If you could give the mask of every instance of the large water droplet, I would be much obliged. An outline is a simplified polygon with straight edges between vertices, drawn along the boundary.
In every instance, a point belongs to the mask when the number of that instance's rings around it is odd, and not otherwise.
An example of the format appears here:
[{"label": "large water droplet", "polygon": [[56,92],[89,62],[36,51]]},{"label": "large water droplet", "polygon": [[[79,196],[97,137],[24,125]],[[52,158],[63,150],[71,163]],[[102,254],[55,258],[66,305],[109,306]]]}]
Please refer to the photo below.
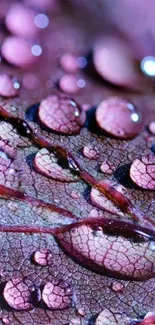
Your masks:
[{"label": "large water droplet", "polygon": [[155,172],[155,156],[153,155],[146,155],[148,156],[143,156],[140,158],[135,159],[132,164],[130,170],[130,176],[134,183],[135,182],[139,187],[150,190],[154,190],[155,188],[155,176],[154,178]]},{"label": "large water droplet", "polygon": [[144,123],[141,112],[140,112],[130,103],[126,100],[122,98],[116,97],[111,97],[101,102],[97,108],[96,113],[96,120],[98,125],[101,129],[114,136],[120,138],[125,139],[129,139],[134,137],[139,134],[142,130],[144,126]]},{"label": "large water droplet", "polygon": [[12,279],[6,283],[3,294],[4,298],[9,305],[13,308],[17,310],[29,310],[33,308],[32,302],[32,298],[33,286],[31,285],[21,278],[16,278],[12,278]]},{"label": "large water droplet", "polygon": [[44,287],[42,293],[42,298],[45,304],[51,309],[58,309],[60,310],[65,309],[70,307],[72,302],[72,291],[69,285],[62,281],[58,281],[54,283],[48,282]]},{"label": "large water droplet", "polygon": [[150,250],[150,231],[133,225],[122,221],[110,220],[106,219],[106,222],[102,219],[97,221],[92,219],[90,225],[88,221],[86,225],[72,225],[70,230],[56,236],[63,249],[79,262],[92,270],[114,277],[122,279],[139,280],[145,280],[153,277],[155,273],[155,251]]},{"label": "large water droplet", "polygon": [[[45,126],[54,131],[65,134],[70,134],[79,133],[81,128],[85,122],[86,117],[85,113],[77,103],[66,96],[64,95],[51,95],[42,101],[39,107],[38,114],[41,121]],[[77,114],[78,111],[78,116]]]}]

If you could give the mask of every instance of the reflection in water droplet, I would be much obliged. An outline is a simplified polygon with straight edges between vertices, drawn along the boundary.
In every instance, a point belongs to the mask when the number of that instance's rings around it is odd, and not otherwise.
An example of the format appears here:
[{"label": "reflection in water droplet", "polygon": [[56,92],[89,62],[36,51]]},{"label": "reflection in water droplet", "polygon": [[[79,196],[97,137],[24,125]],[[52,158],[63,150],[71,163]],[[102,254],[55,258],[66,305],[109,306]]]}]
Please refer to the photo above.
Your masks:
[{"label": "reflection in water droplet", "polygon": [[37,27],[43,29],[47,27],[49,23],[49,17],[48,19],[47,15],[40,13],[42,14],[39,14],[35,16],[35,20],[34,20]]},{"label": "reflection in water droplet", "polygon": [[141,115],[135,112],[131,114],[131,120],[136,123],[137,121],[138,123],[141,119]]},{"label": "reflection in water droplet", "polygon": [[154,77],[155,75],[155,57],[153,56],[148,56],[146,57],[142,60],[140,65],[141,67],[142,72],[146,75],[150,77]]}]

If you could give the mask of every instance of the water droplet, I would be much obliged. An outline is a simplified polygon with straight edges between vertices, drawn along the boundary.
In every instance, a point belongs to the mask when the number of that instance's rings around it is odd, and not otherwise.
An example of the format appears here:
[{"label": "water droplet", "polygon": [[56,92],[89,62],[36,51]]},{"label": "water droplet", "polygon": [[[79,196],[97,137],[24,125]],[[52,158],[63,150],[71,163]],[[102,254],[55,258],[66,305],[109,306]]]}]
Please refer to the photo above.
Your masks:
[{"label": "water droplet", "polygon": [[139,187],[150,190],[154,190],[155,188],[155,177],[154,179],[155,171],[155,156],[153,155],[149,155],[145,156],[140,157],[142,158],[136,159],[134,160],[130,168],[130,176],[133,182],[137,184]]},{"label": "water droplet", "polygon": [[48,16],[42,13],[39,14],[35,16],[35,20],[34,20],[37,27],[43,29],[47,27],[49,23],[49,18],[47,17]]},{"label": "water droplet", "polygon": [[124,285],[120,282],[116,282],[116,280],[113,284],[112,282],[111,288],[113,291],[118,292],[122,292],[124,288]]},{"label": "water droplet", "polygon": [[94,159],[96,160],[99,156],[99,151],[93,143],[91,143],[87,145],[83,148],[83,153],[84,157],[88,158],[89,159]]},{"label": "water droplet", "polygon": [[154,136],[155,134],[155,121],[152,121],[149,125],[149,130]]},{"label": "water droplet", "polygon": [[[120,138],[125,139],[129,139],[134,137],[138,135],[142,130],[144,126],[144,122],[142,118],[142,114],[130,103],[126,100],[122,98],[116,97],[111,97],[101,102],[97,108],[96,113],[96,120],[98,125],[101,129],[114,136]],[[136,123],[136,128],[135,126]]]},{"label": "water droplet", "polygon": [[40,56],[42,53],[42,49],[40,45],[35,44],[35,45],[32,46],[31,51],[34,56]]},{"label": "water droplet", "polygon": [[27,38],[29,37],[31,38],[37,35],[37,29],[34,23],[35,14],[34,10],[29,7],[28,7],[21,3],[13,3],[12,7],[11,5],[7,13],[5,22],[7,27],[11,33],[15,34],[15,35]]},{"label": "water droplet", "polygon": [[43,266],[47,266],[51,264],[52,260],[52,254],[50,250],[48,249],[43,249],[36,251],[34,254],[34,261],[39,265]]},{"label": "water droplet", "polygon": [[62,95],[52,95],[43,100],[40,104],[38,111],[39,118],[43,124],[52,130],[63,134],[72,134],[79,133],[81,128],[84,124],[85,123],[86,115],[79,105],[65,95],[61,94]]},{"label": "water droplet", "polygon": [[150,77],[154,77],[155,75],[155,57],[151,56],[148,56],[146,57],[142,60],[140,65],[141,67],[142,72],[146,75]]},{"label": "water droplet", "polygon": [[117,85],[126,87],[134,89],[138,89],[143,87],[144,78],[138,70],[137,67],[136,62],[133,57],[133,53],[131,52],[129,48],[123,40],[119,38],[108,36],[110,37],[105,37],[97,42],[94,47],[93,56],[93,60],[95,68],[99,75],[110,82]]},{"label": "water droplet", "polygon": [[42,298],[45,304],[51,309],[58,309],[60,310],[65,309],[70,307],[72,302],[72,292],[68,285],[66,285],[66,283],[62,281],[58,281],[54,283],[48,282],[44,287],[42,293]]},{"label": "water droplet", "polygon": [[1,74],[0,77],[0,95],[4,97],[13,97],[18,95],[18,93],[17,89],[20,89],[17,87],[16,89],[16,84],[13,79],[9,76],[5,74]]},{"label": "water droplet", "polygon": [[12,278],[11,280],[6,283],[3,294],[4,298],[9,305],[13,308],[17,310],[29,310],[33,308],[31,301],[32,301],[32,289],[31,291],[32,286],[30,286],[21,278]]},{"label": "water droplet", "polygon": [[111,163],[107,160],[108,161],[103,161],[100,167],[101,172],[105,173],[110,175],[113,174],[114,170],[115,172],[116,167]]},{"label": "water droplet", "polygon": [[142,228],[120,220],[111,220],[107,219],[103,220],[103,217],[97,221],[92,219],[88,224],[71,225],[69,230],[67,230],[63,233],[56,235],[58,241],[62,248],[76,260],[93,271],[123,280],[142,280],[153,278],[155,271],[155,251],[150,250],[150,239],[154,232],[147,229]]},{"label": "water droplet", "polygon": [[76,94],[79,90],[79,88],[77,84],[78,83],[78,79],[77,76],[69,74],[66,74],[62,76],[59,81],[59,86],[62,91],[68,94]]},{"label": "water droplet", "polygon": [[11,324],[11,320],[9,316],[3,316],[2,320],[3,324],[7,325]]},{"label": "water droplet", "polygon": [[[26,40],[22,38],[15,36],[10,36],[6,37],[2,45],[1,50],[3,56],[9,63],[18,67],[23,67],[28,66],[35,63],[36,59],[34,55],[32,54],[31,49],[31,44]],[[20,47],[20,52],[19,50]]]},{"label": "water droplet", "polygon": [[[60,160],[55,154],[51,153],[46,149],[43,149],[39,150],[35,157],[34,162],[34,166],[37,171],[42,174],[48,177],[50,177],[54,179],[66,182],[74,182],[79,179],[69,171],[69,165],[68,168],[63,168],[63,163],[61,164]],[[67,160],[64,161],[68,164]]]},{"label": "water droplet", "polygon": [[109,310],[106,307],[98,316],[96,320],[95,325],[129,325],[131,320],[125,315],[114,310],[113,309]]}]

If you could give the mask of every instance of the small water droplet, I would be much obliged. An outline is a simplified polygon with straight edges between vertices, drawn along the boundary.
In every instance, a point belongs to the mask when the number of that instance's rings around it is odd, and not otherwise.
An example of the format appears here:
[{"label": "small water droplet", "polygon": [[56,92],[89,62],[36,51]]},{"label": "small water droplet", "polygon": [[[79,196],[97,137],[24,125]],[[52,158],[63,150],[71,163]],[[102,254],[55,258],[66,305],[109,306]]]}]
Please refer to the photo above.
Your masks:
[{"label": "small water droplet", "polygon": [[122,292],[124,288],[124,285],[120,282],[114,281],[116,282],[112,283],[111,288],[113,291],[118,292]]},{"label": "small water droplet", "polygon": [[40,249],[42,250],[37,250],[34,254],[34,259],[35,263],[39,264],[37,265],[45,266],[50,265],[52,261],[52,254],[50,250],[48,249]]},{"label": "small water droplet", "polygon": [[149,130],[154,136],[155,134],[155,121],[152,121],[149,125]]},{"label": "small water droplet", "polygon": [[29,286],[22,278],[13,277],[10,281],[9,280],[6,284],[4,288],[3,294],[4,298],[8,304],[9,305],[13,308],[17,310],[29,310],[33,308],[32,305],[31,300],[32,302],[32,293],[31,288],[33,287]]}]

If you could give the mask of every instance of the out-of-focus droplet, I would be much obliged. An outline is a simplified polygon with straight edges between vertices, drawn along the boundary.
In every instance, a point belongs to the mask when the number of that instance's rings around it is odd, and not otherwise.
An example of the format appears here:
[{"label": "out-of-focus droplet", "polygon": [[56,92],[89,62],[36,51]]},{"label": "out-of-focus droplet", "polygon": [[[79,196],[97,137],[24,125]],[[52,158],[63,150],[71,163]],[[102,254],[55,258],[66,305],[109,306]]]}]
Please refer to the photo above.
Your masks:
[{"label": "out-of-focus droplet", "polygon": [[58,309],[60,310],[65,309],[70,307],[72,302],[72,291],[70,287],[64,282],[62,281],[58,281],[60,282],[54,283],[48,282],[44,287],[42,293],[42,298],[45,304],[51,309]]},{"label": "out-of-focus droplet", "polygon": [[39,80],[36,76],[35,74],[31,73],[25,73],[23,76],[22,82],[25,87],[25,88],[29,89],[33,89],[37,88],[39,84]]},{"label": "out-of-focus droplet", "polygon": [[35,16],[35,11],[21,3],[13,3],[13,4],[10,8],[6,16],[6,20],[5,21],[6,25],[10,32],[18,36],[24,37],[28,37],[32,38],[33,37],[37,34],[37,30],[36,26],[34,22]]},{"label": "out-of-focus droplet", "polygon": [[141,112],[125,99],[117,97],[111,97],[101,102],[97,108],[96,113],[96,120],[98,125],[101,129],[114,136],[119,138],[126,139],[134,138],[136,136],[141,132],[144,126],[144,120],[143,120]]},{"label": "out-of-focus droplet", "polygon": [[79,88],[77,84],[78,80],[78,78],[74,75],[68,74],[64,74],[66,75],[63,75],[59,81],[59,86],[62,91],[68,94],[76,94],[79,90]]},{"label": "out-of-focus droplet", "polygon": [[51,264],[52,260],[52,254],[50,250],[48,249],[39,249],[41,250],[37,250],[34,254],[34,259],[35,263],[37,263],[39,265],[43,266],[47,266]]},{"label": "out-of-focus droplet", "polygon": [[155,134],[155,121],[152,121],[149,125],[149,130],[154,136]]},{"label": "out-of-focus droplet", "polygon": [[36,57],[32,54],[31,49],[32,48],[31,44],[27,41],[19,37],[15,36],[8,36],[4,41],[2,45],[1,50],[3,56],[10,64],[23,68],[35,63],[36,59]]},{"label": "out-of-focus droplet", "polygon": [[43,29],[47,27],[49,23],[49,19],[48,16],[42,13],[36,15],[34,20],[35,24],[38,28]]},{"label": "out-of-focus droplet", "polygon": [[115,84],[119,86],[123,86],[134,89],[140,89],[144,87],[145,79],[138,69],[136,62],[132,56],[132,53],[130,53],[129,47],[125,44],[123,40],[115,37],[108,37],[98,41],[94,48],[93,57],[93,61],[96,69],[99,74],[104,78],[110,82]]},{"label": "out-of-focus droplet", "polygon": [[13,82],[13,79],[9,76],[5,74],[1,74],[0,77],[0,96],[7,97],[13,97],[18,95],[18,89],[20,88],[16,88],[17,84]]},{"label": "out-of-focus droplet", "polygon": [[142,60],[140,65],[141,67],[142,72],[147,76],[150,77],[155,77],[155,57],[151,56],[148,56],[146,57]]},{"label": "out-of-focus droplet", "polygon": [[73,73],[76,72],[78,67],[77,66],[77,58],[74,54],[70,53],[64,53],[60,58],[60,64],[63,70],[64,70],[69,73]]},{"label": "out-of-focus droplet", "polygon": [[40,56],[42,53],[42,49],[40,45],[35,44],[35,45],[32,46],[31,51],[34,56]]},{"label": "out-of-focus droplet", "polygon": [[76,60],[76,64],[78,68],[83,69],[87,66],[87,61],[85,57],[78,57]]}]

